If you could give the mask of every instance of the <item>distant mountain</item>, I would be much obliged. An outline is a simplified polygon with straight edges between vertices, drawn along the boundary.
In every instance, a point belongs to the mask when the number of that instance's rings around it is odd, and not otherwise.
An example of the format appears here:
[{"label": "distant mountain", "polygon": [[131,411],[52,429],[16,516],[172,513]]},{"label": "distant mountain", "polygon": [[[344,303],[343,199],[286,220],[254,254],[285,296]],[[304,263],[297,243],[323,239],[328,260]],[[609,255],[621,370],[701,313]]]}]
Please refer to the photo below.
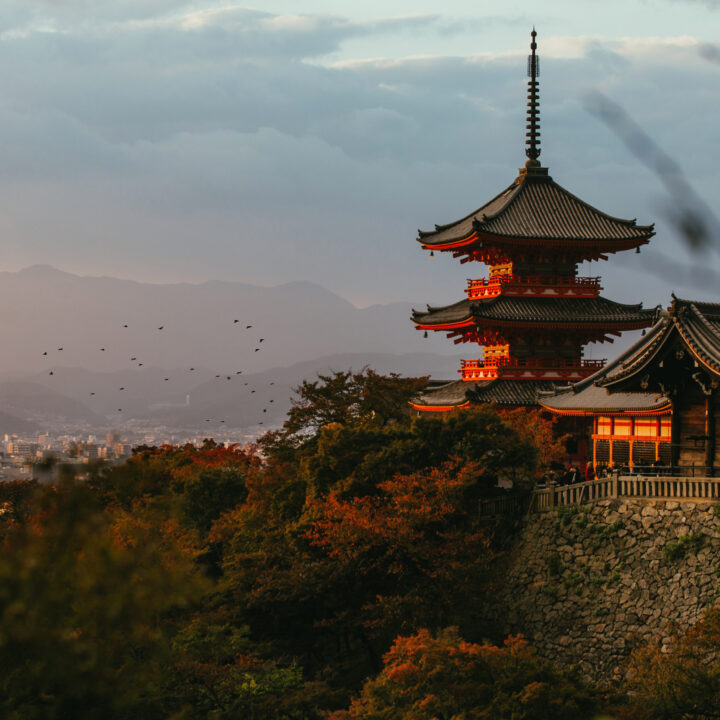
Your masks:
[{"label": "distant mountain", "polygon": [[223,427],[244,428],[282,423],[289,406],[293,389],[305,379],[314,379],[320,373],[351,369],[357,372],[367,365],[382,373],[396,372],[406,376],[428,375],[450,379],[457,376],[458,358],[426,353],[391,354],[373,353],[347,353],[327,356],[283,367],[277,366],[254,373],[220,373],[203,367],[168,370],[152,367],[103,373],[82,368],[55,367],[52,377],[46,373],[33,375],[29,380],[10,380],[0,383],[0,403],[18,417],[31,419],[44,426],[57,422],[104,427],[110,422],[116,425],[134,419],[175,428],[191,429]]},{"label": "distant mountain", "polygon": [[[17,272],[0,272],[0,330],[3,340],[3,352],[0,356],[0,374],[39,372],[48,373],[62,367],[78,367],[97,372],[128,370],[140,367],[179,368],[206,367],[228,374],[235,371],[255,372],[276,366],[285,366],[339,353],[399,353],[435,351],[452,353],[452,346],[423,340],[410,321],[410,303],[397,303],[360,309],[320,286],[299,281],[269,288],[234,282],[208,282],[201,284],[151,284],[104,277],[80,277],[45,266],[36,266]],[[51,376],[60,387],[59,377]]]},{"label": "distant mountain", "polygon": [[172,427],[203,427],[204,423],[211,427],[218,426],[223,420],[226,427],[252,427],[261,422],[265,425],[281,423],[285,418],[293,391],[304,379],[314,380],[320,374],[352,369],[357,372],[367,365],[380,373],[396,372],[406,376],[430,376],[453,379],[457,376],[458,358],[418,353],[401,355],[379,354],[341,354],[324,357],[286,367],[273,368],[246,376],[235,376],[229,381],[223,376],[201,384],[190,393],[187,404],[163,408],[155,407],[149,411],[147,417]]},{"label": "distant mountain", "polygon": [[[104,418],[80,402],[37,383],[16,381],[0,383],[0,406],[11,415],[21,419],[33,427],[39,425],[45,428],[54,423],[65,422],[76,424],[104,424]],[[11,416],[6,422],[13,432],[19,432],[19,425],[12,425],[14,420]]]},{"label": "distant mountain", "polygon": [[291,389],[304,378],[332,369],[373,367],[381,371],[455,378],[458,362],[454,347],[437,339],[424,340],[411,324],[409,302],[359,308],[317,284],[296,281],[271,288],[231,282],[208,282],[200,284],[151,284],[105,277],[81,277],[46,266],[36,266],[17,272],[0,272],[0,327],[4,351],[0,355],[0,407],[11,416],[8,423],[28,421],[44,427],[53,422],[97,426],[123,423],[132,418],[194,429],[215,423],[238,428],[280,422],[288,409]]},{"label": "distant mountain", "polygon": [[39,432],[40,428],[35,423],[9,414],[5,412],[0,411],[0,433],[5,434],[5,433],[12,434],[10,433],[26,434]]}]

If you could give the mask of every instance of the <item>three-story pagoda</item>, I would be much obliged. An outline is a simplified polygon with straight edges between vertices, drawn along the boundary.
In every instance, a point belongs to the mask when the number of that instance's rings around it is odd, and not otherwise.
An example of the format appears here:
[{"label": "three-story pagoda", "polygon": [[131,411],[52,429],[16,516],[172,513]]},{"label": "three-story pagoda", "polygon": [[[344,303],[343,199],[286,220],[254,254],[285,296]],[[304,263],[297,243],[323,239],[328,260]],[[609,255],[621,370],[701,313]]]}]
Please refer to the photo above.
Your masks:
[{"label": "three-story pagoda", "polygon": [[412,319],[418,330],[444,332],[457,343],[475,343],[484,347],[483,358],[461,361],[461,380],[435,385],[412,404],[418,411],[444,411],[469,404],[491,402],[511,406],[534,406],[538,391],[550,390],[556,385],[578,381],[598,371],[604,361],[584,359],[583,346],[590,342],[611,341],[623,331],[650,327],[655,311],[602,298],[599,277],[579,277],[578,265],[585,261],[607,259],[608,254],[638,248],[654,236],[653,225],[644,226],[600,212],[557,184],[540,163],[538,55],[534,28],[528,62],[528,90],[526,148],[527,162],[513,183],[485,205],[459,220],[427,232],[419,231],[418,241],[425,250],[451,253],[463,263],[477,260],[489,266],[488,277],[469,280],[465,299],[444,307],[428,307],[426,312],[413,311]]}]

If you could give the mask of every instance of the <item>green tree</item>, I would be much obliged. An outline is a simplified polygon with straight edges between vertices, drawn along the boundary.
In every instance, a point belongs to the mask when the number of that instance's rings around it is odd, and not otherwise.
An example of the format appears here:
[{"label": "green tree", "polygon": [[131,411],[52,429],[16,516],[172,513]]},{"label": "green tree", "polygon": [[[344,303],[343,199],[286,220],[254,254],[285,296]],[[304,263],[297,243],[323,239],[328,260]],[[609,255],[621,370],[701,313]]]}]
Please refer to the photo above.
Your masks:
[{"label": "green tree", "polygon": [[324,426],[334,423],[347,423],[371,420],[380,425],[393,421],[407,420],[409,413],[409,401],[428,385],[428,377],[405,378],[396,373],[382,375],[365,366],[361,372],[335,371],[328,375],[319,374],[318,379],[313,381],[305,380],[294,389],[295,395],[282,430],[267,434],[260,442],[266,453],[281,456],[311,438]]},{"label": "green tree", "polygon": [[317,717],[317,705],[325,700],[326,689],[322,683],[305,683],[301,667],[294,664],[284,666],[259,654],[260,646],[249,639],[247,627],[235,627],[227,623],[219,624],[196,618],[177,634],[173,642],[173,652],[175,657],[174,678],[174,691],[178,693],[185,707],[191,708],[186,715],[191,718],[206,717],[218,720],[241,718],[249,720],[304,720]]}]

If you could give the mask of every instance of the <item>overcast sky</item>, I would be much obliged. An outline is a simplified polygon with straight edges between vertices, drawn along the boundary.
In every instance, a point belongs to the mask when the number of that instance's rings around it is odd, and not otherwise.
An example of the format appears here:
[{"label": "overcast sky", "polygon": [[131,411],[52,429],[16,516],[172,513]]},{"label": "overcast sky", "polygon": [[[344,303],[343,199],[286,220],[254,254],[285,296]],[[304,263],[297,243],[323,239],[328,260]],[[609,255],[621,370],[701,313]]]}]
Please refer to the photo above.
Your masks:
[{"label": "overcast sky", "polygon": [[[605,296],[628,302],[667,303],[671,289],[681,296],[720,299],[718,252],[690,256],[671,222],[674,204],[661,180],[626,149],[618,134],[587,110],[592,91],[619,105],[680,168],[699,198],[715,208],[718,197],[720,90],[720,2],[716,0],[511,0],[502,3],[477,0],[266,0],[244,3],[165,0],[2,0],[0,14],[0,271],[44,262],[79,274],[101,274],[158,282],[222,279],[267,284],[303,279],[319,283],[360,305],[402,300],[447,304],[461,298],[466,277],[484,275],[485,267],[427,255],[415,243],[417,229],[453,221],[484,203],[512,182],[524,160],[525,67],[531,26],[536,24],[541,59],[542,161],[561,185],[610,214],[657,223],[658,235],[639,256],[630,252],[582,271],[605,276]],[[697,264],[703,272],[672,267],[678,261]]]}]

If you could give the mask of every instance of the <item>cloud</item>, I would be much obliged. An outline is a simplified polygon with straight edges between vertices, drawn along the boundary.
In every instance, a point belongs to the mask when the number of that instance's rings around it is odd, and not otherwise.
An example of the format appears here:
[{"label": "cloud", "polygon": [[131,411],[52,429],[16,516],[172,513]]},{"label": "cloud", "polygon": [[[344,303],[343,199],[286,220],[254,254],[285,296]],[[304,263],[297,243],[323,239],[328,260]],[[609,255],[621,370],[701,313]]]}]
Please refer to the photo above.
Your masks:
[{"label": "cloud", "polygon": [[[279,15],[235,6],[203,3],[184,8],[173,2],[104,4],[77,1],[60,4],[5,3],[0,11],[6,31],[0,44],[0,65],[7,68],[0,95],[0,230],[6,240],[5,263],[51,262],[73,270],[166,279],[230,276],[269,282],[305,277],[361,300],[418,299],[440,304],[454,300],[442,288],[462,288],[468,269],[439,259],[432,264],[414,245],[415,228],[454,220],[499,192],[524,161],[525,52],[333,62],[326,59],[351,39],[417,31],[453,32],[451,20],[437,14],[362,22],[331,15]],[[688,175],[709,189],[714,163],[707,163],[707,147],[714,147],[713,128],[706,118],[718,115],[720,100],[707,90],[717,83],[717,67],[701,58],[694,38],[601,39],[557,37],[544,40],[542,58],[543,160],[562,184],[608,212],[650,223],[656,216],[654,180],[630,158],[610,132],[586,113],[580,100],[594,86],[622,104],[668,152],[680,158]],[[639,288],[627,284],[614,290],[620,299],[640,300]],[[656,303],[667,294],[665,287],[653,289]]]}]

